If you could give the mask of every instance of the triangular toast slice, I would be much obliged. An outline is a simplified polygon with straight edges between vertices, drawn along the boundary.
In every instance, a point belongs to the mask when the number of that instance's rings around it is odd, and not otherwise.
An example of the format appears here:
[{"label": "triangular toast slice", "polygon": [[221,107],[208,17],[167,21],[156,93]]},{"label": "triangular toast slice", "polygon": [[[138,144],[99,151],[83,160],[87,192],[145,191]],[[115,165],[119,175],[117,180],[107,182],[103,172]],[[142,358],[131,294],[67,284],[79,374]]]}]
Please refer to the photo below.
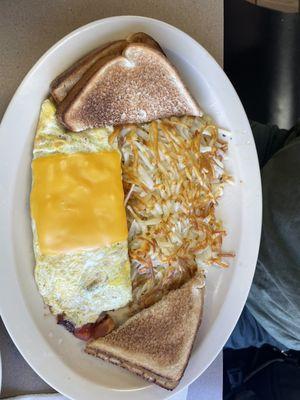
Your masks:
[{"label": "triangular toast slice", "polygon": [[202,318],[204,283],[204,277],[200,274],[194,277],[180,288],[170,292],[159,302],[133,316],[117,329],[106,336],[88,343],[85,350],[88,353],[122,367],[136,374],[149,381],[171,390],[177,386],[186,368],[191,352],[193,343]]},{"label": "triangular toast slice", "polygon": [[129,35],[125,40],[120,40],[108,43],[100,47],[93,50],[76,62],[69,68],[61,74],[51,83],[50,90],[52,96],[56,103],[60,103],[71,89],[92,66],[101,58],[113,55],[120,55],[128,43],[145,43],[161,51],[162,50],[157,42],[151,37],[145,33],[140,32]]},{"label": "triangular toast slice", "polygon": [[114,57],[103,64],[103,59],[100,60],[100,65],[95,64],[92,68],[97,70],[92,75],[87,72],[68,94],[58,108],[58,116],[60,121],[69,129],[76,132],[91,128],[95,128],[107,125],[116,125],[130,123],[142,123],[162,118],[173,116],[191,115],[196,116],[202,115],[198,105],[189,93],[175,69],[163,54],[145,44],[134,44],[127,45],[121,56]]}]

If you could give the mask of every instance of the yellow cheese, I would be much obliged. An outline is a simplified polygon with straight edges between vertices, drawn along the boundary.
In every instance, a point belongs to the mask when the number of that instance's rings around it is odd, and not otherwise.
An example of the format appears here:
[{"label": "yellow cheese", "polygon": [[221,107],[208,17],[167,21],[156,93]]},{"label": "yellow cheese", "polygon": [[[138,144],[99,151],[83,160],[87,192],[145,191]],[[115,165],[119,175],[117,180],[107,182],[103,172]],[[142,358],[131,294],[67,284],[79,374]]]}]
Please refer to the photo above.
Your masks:
[{"label": "yellow cheese", "polygon": [[124,203],[124,196],[121,177],[121,163],[120,154],[116,151],[103,151],[95,153],[56,154],[34,159],[32,163],[33,185],[31,195],[31,211],[36,227],[41,254],[51,254],[66,253],[81,250],[91,250],[127,239],[127,227]]}]

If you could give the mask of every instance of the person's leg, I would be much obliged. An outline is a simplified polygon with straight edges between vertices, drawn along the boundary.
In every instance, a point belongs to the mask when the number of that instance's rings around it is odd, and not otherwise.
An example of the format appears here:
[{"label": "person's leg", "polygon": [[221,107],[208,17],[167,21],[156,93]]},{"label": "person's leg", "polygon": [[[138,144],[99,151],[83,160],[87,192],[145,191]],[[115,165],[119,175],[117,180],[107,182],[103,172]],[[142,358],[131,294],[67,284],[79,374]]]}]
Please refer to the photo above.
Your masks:
[{"label": "person's leg", "polygon": [[[275,340],[256,320],[246,306],[245,306],[243,311],[237,324],[225,347],[235,349],[246,348],[251,346],[260,347],[264,344],[269,344],[283,350],[288,350],[283,345]],[[297,125],[289,131],[280,129],[276,126],[266,125],[255,122],[251,122],[251,126],[257,150],[260,165],[261,169],[272,157],[276,153],[291,139],[299,135],[300,130],[299,125]]]},{"label": "person's leg", "polygon": [[[279,359],[277,361],[273,360],[265,363],[263,369],[263,366],[252,372],[244,386],[246,390],[250,390],[256,394],[258,399],[287,400],[299,400],[300,396],[300,367],[295,363],[287,360]],[[243,400],[242,396],[238,399]]]},{"label": "person's leg", "polygon": [[261,169],[265,165],[274,154],[283,147],[286,141],[291,133],[291,131],[280,129],[276,126],[262,124],[254,121],[250,122],[254,138],[258,155],[260,167]]},{"label": "person's leg", "polygon": [[245,306],[235,328],[227,342],[224,348],[238,349],[252,347],[260,347],[265,344],[271,345],[281,350],[288,350],[288,349],[272,337],[256,320],[246,306]]}]

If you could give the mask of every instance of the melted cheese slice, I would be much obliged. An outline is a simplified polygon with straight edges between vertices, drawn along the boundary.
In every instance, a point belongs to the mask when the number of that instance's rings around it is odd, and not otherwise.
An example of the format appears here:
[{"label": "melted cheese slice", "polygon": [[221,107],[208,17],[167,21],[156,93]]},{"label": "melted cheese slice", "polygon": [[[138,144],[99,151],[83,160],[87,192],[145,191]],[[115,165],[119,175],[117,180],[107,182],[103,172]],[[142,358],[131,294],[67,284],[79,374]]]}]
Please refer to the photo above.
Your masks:
[{"label": "melted cheese slice", "polygon": [[39,245],[42,254],[51,254],[66,253],[81,250],[91,250],[127,239],[127,227],[124,203],[124,196],[121,177],[121,157],[117,151],[105,151],[96,153],[55,154],[34,159],[32,163],[33,183],[31,195],[31,213],[36,226]]}]

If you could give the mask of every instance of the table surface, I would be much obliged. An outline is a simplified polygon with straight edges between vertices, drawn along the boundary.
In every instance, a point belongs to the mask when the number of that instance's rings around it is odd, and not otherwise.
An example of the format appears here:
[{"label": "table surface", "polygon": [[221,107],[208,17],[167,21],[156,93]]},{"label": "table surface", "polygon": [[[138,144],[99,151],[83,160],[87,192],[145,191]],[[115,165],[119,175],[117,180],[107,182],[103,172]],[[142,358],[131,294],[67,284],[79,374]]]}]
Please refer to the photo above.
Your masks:
[{"label": "table surface", "polygon": [[[204,46],[215,58],[222,67],[223,63],[223,0],[99,0],[1,0],[0,7],[0,46],[2,53],[0,60],[0,118],[1,118],[14,92],[27,72],[43,53],[56,42],[71,31],[94,20],[116,15],[141,15],[159,19],[167,22],[186,32]],[[12,342],[1,320],[0,321],[0,349],[2,357],[2,389],[1,398],[18,394],[37,393],[49,393],[53,391],[26,363]],[[220,400],[222,396],[222,354],[215,361],[202,376],[189,387],[188,400],[204,398],[208,400]]]}]

